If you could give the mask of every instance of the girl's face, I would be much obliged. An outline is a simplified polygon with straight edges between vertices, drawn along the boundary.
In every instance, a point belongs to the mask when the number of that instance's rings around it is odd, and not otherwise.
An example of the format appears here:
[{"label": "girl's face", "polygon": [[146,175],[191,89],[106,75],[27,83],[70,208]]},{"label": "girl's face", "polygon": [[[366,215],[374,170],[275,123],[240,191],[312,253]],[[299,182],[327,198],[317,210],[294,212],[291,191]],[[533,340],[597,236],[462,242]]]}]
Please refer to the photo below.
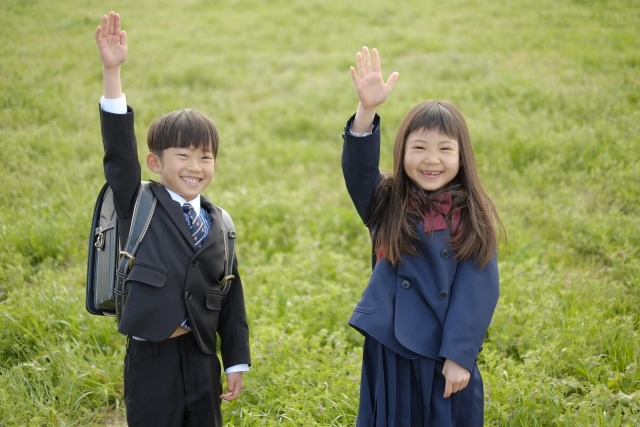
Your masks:
[{"label": "girl's face", "polygon": [[420,129],[409,134],[405,143],[403,166],[405,172],[414,184],[426,191],[433,192],[443,187],[454,179],[458,173],[460,166],[460,150],[458,141],[437,131]]}]

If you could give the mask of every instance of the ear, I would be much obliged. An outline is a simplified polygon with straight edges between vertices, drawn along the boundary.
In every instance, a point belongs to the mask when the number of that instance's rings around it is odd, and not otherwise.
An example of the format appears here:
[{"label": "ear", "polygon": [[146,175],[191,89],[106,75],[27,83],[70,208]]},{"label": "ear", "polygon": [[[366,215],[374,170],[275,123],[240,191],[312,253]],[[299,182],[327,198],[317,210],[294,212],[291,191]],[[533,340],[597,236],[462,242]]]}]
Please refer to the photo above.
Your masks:
[{"label": "ear", "polygon": [[149,152],[146,157],[146,163],[148,168],[153,172],[157,174],[159,174],[161,169],[161,158],[159,157],[155,154],[151,152]]}]

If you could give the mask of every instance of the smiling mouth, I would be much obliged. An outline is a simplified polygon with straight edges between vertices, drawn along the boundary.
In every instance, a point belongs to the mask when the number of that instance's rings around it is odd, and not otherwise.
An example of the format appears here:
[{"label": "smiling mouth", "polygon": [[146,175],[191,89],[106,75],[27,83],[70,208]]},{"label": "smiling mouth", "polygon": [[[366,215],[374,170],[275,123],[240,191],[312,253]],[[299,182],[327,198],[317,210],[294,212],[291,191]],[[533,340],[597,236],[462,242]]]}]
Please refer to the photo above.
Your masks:
[{"label": "smiling mouth", "polygon": [[429,179],[433,179],[437,178],[441,176],[443,172],[439,171],[420,171],[421,175],[426,178]]},{"label": "smiling mouth", "polygon": [[186,177],[182,177],[182,180],[188,184],[196,184],[200,182],[202,180],[198,178]]}]

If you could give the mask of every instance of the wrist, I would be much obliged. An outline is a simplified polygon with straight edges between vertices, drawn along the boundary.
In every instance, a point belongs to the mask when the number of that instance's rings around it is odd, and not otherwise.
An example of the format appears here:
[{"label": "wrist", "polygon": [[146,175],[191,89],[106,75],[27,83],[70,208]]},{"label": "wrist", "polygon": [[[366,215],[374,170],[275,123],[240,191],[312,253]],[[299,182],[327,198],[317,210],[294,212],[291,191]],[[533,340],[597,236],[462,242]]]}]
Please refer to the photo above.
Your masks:
[{"label": "wrist", "polygon": [[361,102],[358,106],[354,120],[351,126],[351,132],[358,134],[370,133],[373,123],[376,114],[377,106],[372,108],[363,106]]},{"label": "wrist", "polygon": [[375,117],[378,105],[370,106],[364,106],[360,101],[357,109],[357,113],[359,113],[364,116],[368,116]]},{"label": "wrist", "polygon": [[104,90],[103,94],[106,99],[116,99],[122,96],[122,92],[120,76],[120,72],[121,68],[119,65],[115,67],[103,67],[103,86]]}]

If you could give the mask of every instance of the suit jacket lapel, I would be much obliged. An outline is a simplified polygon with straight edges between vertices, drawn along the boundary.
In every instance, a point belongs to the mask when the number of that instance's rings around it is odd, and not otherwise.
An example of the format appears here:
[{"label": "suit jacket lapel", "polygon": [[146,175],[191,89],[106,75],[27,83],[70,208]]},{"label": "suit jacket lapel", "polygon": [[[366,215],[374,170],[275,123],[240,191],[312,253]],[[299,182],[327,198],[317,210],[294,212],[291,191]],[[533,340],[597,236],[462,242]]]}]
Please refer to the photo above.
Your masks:
[{"label": "suit jacket lapel", "polygon": [[201,251],[204,250],[215,242],[220,238],[221,230],[221,217],[219,212],[211,202],[203,196],[201,194],[201,209],[205,209],[209,212],[211,219],[211,227],[207,236],[205,240],[199,250]]},{"label": "suit jacket lapel", "polygon": [[179,203],[173,200],[164,187],[158,183],[152,182],[151,187],[158,201],[163,207],[171,219],[191,246],[193,247],[193,243],[191,233],[186,221],[181,207]]}]

